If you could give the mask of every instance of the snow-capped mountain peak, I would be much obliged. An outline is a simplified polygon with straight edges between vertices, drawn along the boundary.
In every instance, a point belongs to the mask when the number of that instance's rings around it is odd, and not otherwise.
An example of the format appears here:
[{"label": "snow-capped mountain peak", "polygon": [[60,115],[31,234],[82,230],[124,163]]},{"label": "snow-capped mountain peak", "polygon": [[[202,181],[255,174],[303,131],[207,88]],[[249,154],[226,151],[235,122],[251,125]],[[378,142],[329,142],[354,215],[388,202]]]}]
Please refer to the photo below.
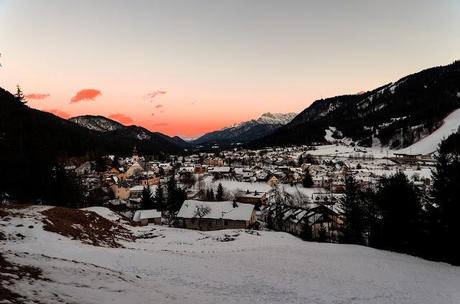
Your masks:
[{"label": "snow-capped mountain peak", "polygon": [[235,124],[214,132],[208,133],[197,139],[192,143],[200,145],[208,143],[238,143],[247,142],[268,135],[276,129],[289,123],[297,114],[295,113],[272,113],[268,112],[261,115],[259,118]]},{"label": "snow-capped mountain peak", "polygon": [[298,113],[272,113],[268,112],[263,114],[256,120],[258,123],[265,124],[279,124],[284,125],[290,122],[297,114]]},{"label": "snow-capped mountain peak", "polygon": [[117,130],[124,128],[123,125],[115,121],[102,116],[86,115],[82,115],[84,116],[79,116],[71,118],[69,120],[79,125],[98,132],[105,132]]}]

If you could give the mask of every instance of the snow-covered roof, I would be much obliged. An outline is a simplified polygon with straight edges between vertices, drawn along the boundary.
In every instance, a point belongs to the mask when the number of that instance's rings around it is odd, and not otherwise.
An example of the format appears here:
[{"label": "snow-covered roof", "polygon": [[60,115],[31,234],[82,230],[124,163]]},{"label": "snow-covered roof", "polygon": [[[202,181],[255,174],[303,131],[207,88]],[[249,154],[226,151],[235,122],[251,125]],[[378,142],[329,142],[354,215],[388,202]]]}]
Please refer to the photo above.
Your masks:
[{"label": "snow-covered roof", "polygon": [[214,172],[227,173],[231,171],[231,168],[227,166],[223,166],[225,167],[213,167],[208,169],[209,172]]},{"label": "snow-covered roof", "polygon": [[197,206],[203,206],[208,207],[210,210],[210,212],[202,218],[215,219],[223,219],[234,220],[249,221],[252,215],[255,206],[251,204],[235,203],[237,207],[234,207],[234,202],[230,201],[222,201],[220,202],[210,201],[185,200],[177,216],[181,218],[197,218],[196,214]]},{"label": "snow-covered roof", "polygon": [[142,191],[144,188],[145,187],[141,185],[138,185],[134,186],[129,189],[131,192]]},{"label": "snow-covered roof", "polygon": [[162,214],[160,213],[162,212],[155,210],[157,209],[151,209],[147,210],[137,210],[134,215],[133,217],[133,221],[140,221],[146,219],[156,218],[160,218]]}]

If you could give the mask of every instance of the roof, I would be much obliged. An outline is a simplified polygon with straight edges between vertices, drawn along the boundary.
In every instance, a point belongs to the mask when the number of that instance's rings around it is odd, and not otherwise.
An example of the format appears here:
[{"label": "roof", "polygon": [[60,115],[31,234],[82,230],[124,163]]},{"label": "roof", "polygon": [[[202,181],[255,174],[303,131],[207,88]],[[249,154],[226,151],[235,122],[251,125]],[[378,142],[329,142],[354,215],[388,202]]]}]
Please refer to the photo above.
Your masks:
[{"label": "roof", "polygon": [[147,210],[137,210],[134,215],[133,217],[133,221],[140,221],[146,219],[157,218],[161,217],[161,212],[160,212],[155,209],[151,209]]},{"label": "roof", "polygon": [[234,207],[234,202],[230,201],[222,201],[220,202],[212,201],[185,200],[177,216],[181,218],[196,218],[195,213],[197,206],[205,206],[209,207],[210,211],[207,215],[203,216],[203,218],[214,219],[220,219],[235,220],[248,221],[251,219],[252,213],[254,209],[254,205],[251,204],[235,203],[237,207]]},{"label": "roof", "polygon": [[263,198],[266,194],[266,192],[256,191],[252,191],[248,193],[248,191],[241,191],[235,195],[236,197],[241,198]]}]

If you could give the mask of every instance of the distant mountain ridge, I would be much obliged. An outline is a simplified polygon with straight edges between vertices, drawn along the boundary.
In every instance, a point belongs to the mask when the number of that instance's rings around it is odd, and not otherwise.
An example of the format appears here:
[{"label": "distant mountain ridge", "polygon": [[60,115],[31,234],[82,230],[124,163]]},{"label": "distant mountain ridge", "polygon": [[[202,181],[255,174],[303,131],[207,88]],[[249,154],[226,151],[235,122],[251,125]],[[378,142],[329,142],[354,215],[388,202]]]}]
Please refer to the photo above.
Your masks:
[{"label": "distant mountain ridge", "polygon": [[280,127],[290,122],[297,114],[295,113],[264,113],[259,118],[235,124],[213,132],[208,133],[190,142],[195,145],[211,145],[215,144],[224,145],[228,145],[240,143],[245,143],[260,138],[269,134]]},{"label": "distant mountain ridge", "polygon": [[430,134],[438,128],[446,116],[456,109],[460,108],[460,60],[448,65],[431,68],[404,77],[395,82],[361,94],[343,95],[315,101],[289,123],[266,136],[250,143],[249,147],[257,147],[277,145],[304,144],[324,143],[344,140],[365,146],[383,146],[395,149],[407,147]]},{"label": "distant mountain ridge", "polygon": [[102,116],[88,115],[73,117],[68,120],[88,129],[100,132],[104,132],[118,130],[126,127],[120,123]]},{"label": "distant mountain ridge", "polygon": [[[152,132],[142,127],[134,125],[126,126],[118,122],[103,116],[89,115],[84,115],[71,118],[68,120],[79,125],[87,129],[117,138],[122,138],[140,141],[148,145],[149,143],[153,146],[161,142],[166,143],[165,147],[177,145],[177,148],[186,148],[190,145],[178,137],[177,136],[173,137],[168,136],[159,132]],[[144,144],[139,145],[144,147]]]}]

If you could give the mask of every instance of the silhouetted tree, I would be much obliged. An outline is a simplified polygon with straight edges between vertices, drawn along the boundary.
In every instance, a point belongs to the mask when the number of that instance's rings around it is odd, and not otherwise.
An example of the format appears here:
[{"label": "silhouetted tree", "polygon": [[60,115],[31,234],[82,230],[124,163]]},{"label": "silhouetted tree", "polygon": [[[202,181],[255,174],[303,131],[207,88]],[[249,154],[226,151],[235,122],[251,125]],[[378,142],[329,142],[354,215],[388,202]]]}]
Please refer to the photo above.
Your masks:
[{"label": "silhouetted tree", "polygon": [[27,101],[24,95],[22,90],[19,85],[17,85],[17,89],[16,92],[14,96],[17,102],[21,103],[22,104],[27,104]]},{"label": "silhouetted tree", "polygon": [[440,145],[436,159],[436,166],[433,172],[432,204],[429,209],[429,225],[430,239],[432,243],[431,247],[437,249],[436,257],[455,264],[460,264],[460,250],[457,243],[454,241],[460,234],[460,226],[458,222],[458,216],[460,212],[460,149],[458,149],[460,141],[460,137],[458,137],[458,143],[452,145],[452,136]]},{"label": "silhouetted tree", "polygon": [[141,199],[141,208],[144,209],[153,209],[155,206],[154,201],[153,194],[149,186],[145,186],[143,189]]},{"label": "silhouetted tree", "polygon": [[221,183],[219,183],[218,186],[217,190],[216,199],[218,201],[223,201],[224,199],[224,191],[223,187]]},{"label": "silhouetted tree", "polygon": [[404,173],[400,172],[388,177],[382,177],[380,184],[375,196],[375,202],[379,209],[380,217],[380,231],[379,242],[373,242],[378,247],[404,252],[414,253],[419,245],[421,233],[420,218],[422,210],[418,191],[413,184],[407,178]]},{"label": "silhouetted tree", "polygon": [[346,187],[344,197],[340,201],[340,206],[342,210],[344,218],[344,222],[342,228],[342,235],[341,240],[346,243],[363,244],[364,242],[364,234],[366,227],[366,217],[365,206],[362,201],[361,193],[353,177],[351,175],[347,176],[345,181]]},{"label": "silhouetted tree", "polygon": [[302,181],[302,185],[307,188],[312,187],[313,185],[313,181],[311,176],[308,169],[307,171],[306,169],[304,177]]},{"label": "silhouetted tree", "polygon": [[158,184],[158,185],[155,192],[154,201],[154,205],[156,210],[162,211],[166,209],[165,202],[164,193],[163,188],[161,184]]}]

